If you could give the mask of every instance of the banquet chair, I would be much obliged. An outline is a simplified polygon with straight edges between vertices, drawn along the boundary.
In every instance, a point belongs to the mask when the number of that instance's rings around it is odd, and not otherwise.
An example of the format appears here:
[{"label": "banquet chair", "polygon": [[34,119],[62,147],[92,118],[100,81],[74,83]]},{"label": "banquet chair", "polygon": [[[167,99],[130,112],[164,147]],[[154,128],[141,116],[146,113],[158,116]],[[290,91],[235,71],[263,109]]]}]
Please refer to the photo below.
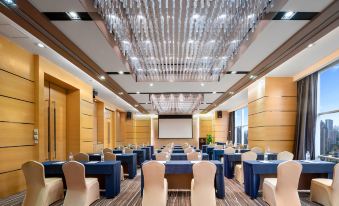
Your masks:
[{"label": "banquet chair", "polygon": [[89,155],[85,153],[79,153],[74,156],[74,161],[89,161]]},{"label": "banquet chair", "polygon": [[277,160],[293,160],[294,155],[293,154],[293,153],[287,151],[283,151],[283,152],[278,153],[277,158]]},{"label": "banquet chair", "polygon": [[187,143],[184,143],[182,147],[184,149],[188,148],[189,147],[191,146]]},{"label": "banquet chair", "polygon": [[170,153],[164,152],[163,152],[156,154],[155,157],[157,161],[169,161],[170,159]]},{"label": "banquet chair", "polygon": [[34,161],[28,161],[22,165],[22,171],[23,171],[26,183],[26,188],[27,188],[25,197],[23,202],[23,206],[40,205],[46,206],[51,204],[61,199],[63,199],[64,195],[63,183],[62,178],[45,178],[44,167],[41,163]]},{"label": "banquet chair", "polygon": [[167,202],[168,194],[168,186],[167,179],[163,176],[165,176],[165,165],[159,162],[155,161],[150,161],[142,165],[142,170],[144,177],[144,185],[142,203],[143,206],[166,206]]},{"label": "banquet chair", "polygon": [[333,173],[333,180],[329,179],[321,178],[312,179],[311,184],[311,201],[319,203],[325,206],[339,206],[339,163],[335,165]]},{"label": "banquet chair", "polygon": [[214,148],[218,150],[220,150],[224,149],[223,145],[216,145]]},{"label": "banquet chair", "polygon": [[187,156],[187,160],[190,161],[197,161],[202,159],[200,158],[199,157],[199,152],[191,152],[186,154]]},{"label": "banquet chair", "polygon": [[[116,159],[116,154],[114,154],[110,152],[106,152],[105,154],[104,152],[104,161],[115,161]],[[120,179],[123,180],[124,180],[124,174],[123,167],[121,164],[121,172]]]},{"label": "banquet chair", "polygon": [[112,149],[108,148],[104,148],[103,151],[103,153],[113,153]]},{"label": "banquet chair", "polygon": [[161,150],[162,152],[171,153],[172,151],[170,148],[166,147]]},{"label": "banquet chair", "polygon": [[251,151],[240,154],[242,155],[241,156],[241,164],[237,164],[235,167],[235,178],[239,183],[243,184],[244,180],[243,167],[243,161],[252,160],[256,160],[257,158],[257,154],[255,152]]},{"label": "banquet chair", "polygon": [[63,206],[88,206],[95,201],[100,198],[99,189],[99,183],[97,178],[85,178],[85,169],[84,165],[75,161],[71,161],[66,163],[62,166],[62,169],[65,177],[67,188],[66,195]]},{"label": "banquet chair", "polygon": [[201,162],[195,163],[193,166],[193,178],[191,182],[191,205],[194,206],[215,206],[216,204],[215,190],[214,183],[216,171],[216,165],[208,161],[203,161]]},{"label": "banquet chair", "polygon": [[[226,147],[228,148],[224,149],[224,154],[234,154],[235,153],[235,149],[232,147]],[[223,154],[220,158],[220,160],[223,164],[224,160],[224,158]]]},{"label": "banquet chair", "polygon": [[189,148],[184,149],[184,153],[187,153],[185,154],[189,153],[194,152],[194,149],[191,147],[187,147]]},{"label": "banquet chair", "polygon": [[263,153],[263,149],[259,147],[254,147],[250,149],[252,150],[250,151],[254,152],[258,154],[259,153]]},{"label": "banquet chair", "polygon": [[126,153],[124,154],[128,154],[133,153],[133,149],[129,148],[125,148],[124,152]]},{"label": "banquet chair", "polygon": [[283,206],[287,205],[292,206],[300,206],[301,204],[299,197],[298,191],[298,187],[300,175],[302,170],[302,166],[299,162],[290,160],[279,164],[277,170],[277,178],[265,178],[263,184],[263,200],[271,206]]}]

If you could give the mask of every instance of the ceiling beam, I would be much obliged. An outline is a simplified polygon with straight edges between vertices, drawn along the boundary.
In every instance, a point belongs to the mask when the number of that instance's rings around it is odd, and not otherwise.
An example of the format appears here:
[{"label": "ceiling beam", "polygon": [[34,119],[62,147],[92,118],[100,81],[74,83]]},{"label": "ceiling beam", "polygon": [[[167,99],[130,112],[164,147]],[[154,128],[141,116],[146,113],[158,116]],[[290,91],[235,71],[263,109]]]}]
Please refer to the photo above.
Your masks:
[{"label": "ceiling beam", "polygon": [[310,44],[313,43],[331,31],[339,26],[339,1],[334,1],[325,9],[313,19],[291,37],[283,44],[279,48],[274,51],[254,68],[250,73],[245,76],[234,85],[230,88],[222,95],[203,111],[203,113],[207,113],[233,96],[237,93],[244,89],[254,82],[250,77],[252,75],[256,76],[256,79],[259,79],[264,76],[277,67],[304,49]]}]

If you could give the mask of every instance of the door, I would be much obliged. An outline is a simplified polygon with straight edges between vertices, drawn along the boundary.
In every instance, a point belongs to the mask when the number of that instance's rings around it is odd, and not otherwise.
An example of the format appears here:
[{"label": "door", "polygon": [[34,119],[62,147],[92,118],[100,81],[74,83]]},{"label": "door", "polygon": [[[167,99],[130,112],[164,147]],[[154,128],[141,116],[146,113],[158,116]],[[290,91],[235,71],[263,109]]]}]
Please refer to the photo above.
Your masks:
[{"label": "door", "polygon": [[45,90],[44,94],[45,102],[45,137],[46,141],[45,148],[47,152],[47,159],[52,160],[66,160],[66,126],[66,99],[67,97],[66,90],[50,82],[45,81]]}]

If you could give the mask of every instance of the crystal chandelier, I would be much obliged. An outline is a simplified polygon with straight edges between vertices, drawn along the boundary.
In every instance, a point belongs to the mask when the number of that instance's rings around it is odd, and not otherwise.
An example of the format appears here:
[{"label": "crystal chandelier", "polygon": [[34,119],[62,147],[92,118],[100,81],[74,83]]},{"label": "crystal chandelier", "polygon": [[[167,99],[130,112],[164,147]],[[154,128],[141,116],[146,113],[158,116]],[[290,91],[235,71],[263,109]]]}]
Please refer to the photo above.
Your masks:
[{"label": "crystal chandelier", "polygon": [[94,5],[102,17],[117,43],[121,51],[128,61],[132,73],[137,81],[218,81],[225,72],[229,61],[237,52],[242,41],[247,38],[249,32],[254,30],[257,23],[272,0],[174,0],[94,0]]},{"label": "crystal chandelier", "polygon": [[151,94],[150,96],[150,100],[154,109],[156,110],[158,114],[190,114],[194,113],[194,111],[198,110],[199,106],[203,100],[203,94],[180,93],[180,94],[176,93],[174,94]]}]

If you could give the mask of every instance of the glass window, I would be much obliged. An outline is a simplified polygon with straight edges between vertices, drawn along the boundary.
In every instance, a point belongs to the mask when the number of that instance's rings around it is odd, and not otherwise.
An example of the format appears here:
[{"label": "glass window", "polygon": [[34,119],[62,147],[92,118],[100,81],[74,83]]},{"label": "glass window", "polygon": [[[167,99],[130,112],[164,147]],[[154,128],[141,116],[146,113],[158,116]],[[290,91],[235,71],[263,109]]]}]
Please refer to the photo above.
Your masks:
[{"label": "glass window", "polygon": [[339,93],[338,89],[339,81],[339,63],[337,62],[330,66],[319,73],[318,90],[318,110],[317,127],[316,144],[315,146],[316,156],[321,155],[327,156],[330,155],[337,157],[339,157]]},{"label": "glass window", "polygon": [[235,130],[234,128],[235,134],[235,144],[248,144],[248,108],[246,107],[235,111]]}]

